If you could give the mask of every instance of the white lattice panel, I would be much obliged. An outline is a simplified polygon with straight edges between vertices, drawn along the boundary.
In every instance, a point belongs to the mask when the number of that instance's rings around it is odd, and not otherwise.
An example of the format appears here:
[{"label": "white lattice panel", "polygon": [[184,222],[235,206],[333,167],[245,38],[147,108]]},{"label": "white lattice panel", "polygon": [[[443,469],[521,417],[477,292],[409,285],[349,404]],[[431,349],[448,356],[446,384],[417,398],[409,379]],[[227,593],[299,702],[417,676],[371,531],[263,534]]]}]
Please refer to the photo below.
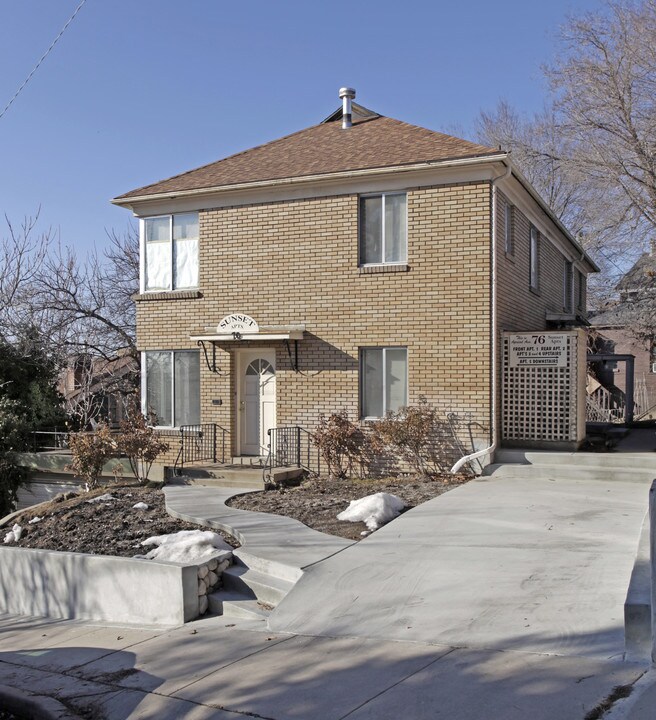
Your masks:
[{"label": "white lattice panel", "polygon": [[511,441],[570,442],[577,440],[577,334],[567,335],[567,367],[512,366],[510,361],[509,336],[504,336],[503,371],[503,396],[502,431],[503,439]]}]

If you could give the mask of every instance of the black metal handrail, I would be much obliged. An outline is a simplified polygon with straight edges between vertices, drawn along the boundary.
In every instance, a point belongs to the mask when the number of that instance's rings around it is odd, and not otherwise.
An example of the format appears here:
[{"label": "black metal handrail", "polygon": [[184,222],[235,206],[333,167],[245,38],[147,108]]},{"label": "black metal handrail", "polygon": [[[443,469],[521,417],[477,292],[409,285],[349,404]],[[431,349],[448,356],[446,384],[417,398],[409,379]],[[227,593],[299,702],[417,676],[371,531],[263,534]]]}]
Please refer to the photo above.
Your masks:
[{"label": "black metal handrail", "polygon": [[264,484],[271,484],[273,468],[288,467],[294,467],[301,468],[316,474],[320,474],[320,455],[312,440],[312,434],[299,426],[289,426],[285,427],[272,428],[267,431],[268,437],[268,452],[263,471]]},{"label": "black metal handrail", "polygon": [[202,461],[220,462],[225,463],[227,444],[229,431],[213,422],[194,425],[185,425],[179,427],[180,439],[180,448],[174,466],[176,474],[180,473],[185,465]]}]

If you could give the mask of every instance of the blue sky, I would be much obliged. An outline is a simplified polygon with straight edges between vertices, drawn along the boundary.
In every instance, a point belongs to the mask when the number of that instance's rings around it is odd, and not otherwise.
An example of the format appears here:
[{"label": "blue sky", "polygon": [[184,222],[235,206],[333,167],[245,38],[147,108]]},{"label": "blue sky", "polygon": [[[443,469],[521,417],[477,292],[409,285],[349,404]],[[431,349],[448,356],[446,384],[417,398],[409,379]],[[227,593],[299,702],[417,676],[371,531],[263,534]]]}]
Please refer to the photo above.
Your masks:
[{"label": "blue sky", "polygon": [[[106,244],[105,229],[124,230],[131,214],[108,203],[111,197],[319,122],[339,106],[338,87],[349,84],[357,89],[357,101],[385,115],[470,138],[477,115],[503,98],[528,114],[540,108],[546,92],[539,67],[554,58],[556,33],[568,14],[599,8],[599,0],[552,0],[540,3],[514,0],[456,2],[399,0],[313,2],[289,0],[228,3],[217,0],[87,0],[72,24],[0,122],[0,208],[15,224],[41,207],[41,228],[53,227],[63,243],[82,249]],[[79,0],[0,0],[0,110],[4,107],[78,5]]]}]

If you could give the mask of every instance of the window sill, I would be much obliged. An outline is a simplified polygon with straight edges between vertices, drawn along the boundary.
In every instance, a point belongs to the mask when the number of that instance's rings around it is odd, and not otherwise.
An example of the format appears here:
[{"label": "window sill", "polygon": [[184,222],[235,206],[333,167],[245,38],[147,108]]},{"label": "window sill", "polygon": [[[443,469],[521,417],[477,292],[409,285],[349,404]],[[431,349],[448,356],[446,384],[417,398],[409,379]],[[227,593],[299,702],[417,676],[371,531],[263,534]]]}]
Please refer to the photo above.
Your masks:
[{"label": "window sill", "polygon": [[539,297],[541,294],[538,288],[533,287],[529,287],[529,291],[533,294]]},{"label": "window sill", "polygon": [[504,251],[504,252],[506,259],[514,263],[515,261],[515,256],[514,252]]},{"label": "window sill", "polygon": [[170,291],[152,292],[138,293],[131,296],[131,299],[136,302],[149,301],[172,300],[195,299],[204,297],[200,290],[179,290],[177,291]]},{"label": "window sill", "polygon": [[384,264],[380,265],[367,265],[359,266],[359,274],[370,274],[383,273],[406,272],[410,270],[410,266],[406,264]]}]

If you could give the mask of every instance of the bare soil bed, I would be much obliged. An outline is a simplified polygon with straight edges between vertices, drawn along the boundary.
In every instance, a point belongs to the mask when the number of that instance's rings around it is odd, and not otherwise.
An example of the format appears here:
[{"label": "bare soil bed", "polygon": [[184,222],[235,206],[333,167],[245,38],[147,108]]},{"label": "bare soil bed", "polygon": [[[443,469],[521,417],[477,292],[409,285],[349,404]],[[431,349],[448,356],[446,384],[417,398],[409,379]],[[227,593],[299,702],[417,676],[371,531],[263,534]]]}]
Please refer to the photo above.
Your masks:
[{"label": "bare soil bed", "polygon": [[[21,539],[15,545],[20,547],[130,557],[143,552],[141,542],[148,537],[195,529],[199,526],[172,518],[165,510],[164,495],[159,487],[152,488],[116,483],[88,493],[62,496],[44,505],[27,509],[0,532],[7,532],[15,522],[22,527]],[[379,492],[391,493],[401,498],[409,509],[466,482],[469,477],[446,475],[435,479],[401,478],[346,480],[315,478],[304,481],[301,485],[238,496],[227,502],[230,506],[241,509],[272,513],[293,518],[316,530],[348,539],[360,540],[366,528],[364,524],[338,521],[336,517],[353,500]],[[116,499],[91,503],[87,501],[109,492]],[[237,547],[236,539],[221,532],[228,543]],[[147,509],[134,509],[134,505],[141,502],[149,505]],[[37,515],[44,519],[32,524],[28,522]]]},{"label": "bare soil bed", "polygon": [[298,486],[241,495],[230,499],[226,504],[239,509],[272,513],[293,518],[316,530],[348,539],[360,540],[367,527],[364,523],[343,522],[336,519],[337,515],[348,507],[350,501],[379,492],[386,492],[397,496],[405,501],[407,510],[468,481],[468,475],[445,475],[432,479],[400,478],[341,480],[321,477],[306,480]]},{"label": "bare soil bed", "polygon": [[[15,522],[22,526],[22,535],[19,541],[11,544],[21,547],[129,557],[145,552],[140,543],[149,537],[177,532],[181,530],[198,530],[200,526],[174,519],[166,511],[162,489],[128,485],[109,485],[89,493],[83,492],[67,499],[55,500],[43,505],[25,510],[20,517],[2,529],[6,533]],[[91,503],[87,501],[109,492],[116,500]],[[237,547],[236,539],[221,533],[228,543]],[[148,509],[134,509],[134,505],[141,502],[148,505]],[[28,521],[38,515],[44,519],[32,525]]]}]

